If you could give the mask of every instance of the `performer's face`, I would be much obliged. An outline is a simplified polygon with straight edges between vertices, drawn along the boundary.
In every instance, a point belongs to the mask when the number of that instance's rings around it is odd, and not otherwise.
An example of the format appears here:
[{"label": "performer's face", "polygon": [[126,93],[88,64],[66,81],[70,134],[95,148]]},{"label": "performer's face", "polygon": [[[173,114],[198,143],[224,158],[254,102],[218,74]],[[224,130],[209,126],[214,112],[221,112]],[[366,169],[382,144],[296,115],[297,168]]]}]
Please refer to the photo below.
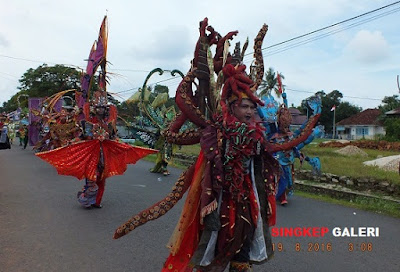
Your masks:
[{"label": "performer's face", "polygon": [[242,99],[241,103],[238,105],[234,102],[231,107],[233,115],[238,118],[240,122],[250,123],[254,118],[256,107],[256,106],[251,100],[247,99]]},{"label": "performer's face", "polygon": [[100,106],[98,107],[96,107],[96,114],[101,115],[103,115],[105,112],[105,108]]}]

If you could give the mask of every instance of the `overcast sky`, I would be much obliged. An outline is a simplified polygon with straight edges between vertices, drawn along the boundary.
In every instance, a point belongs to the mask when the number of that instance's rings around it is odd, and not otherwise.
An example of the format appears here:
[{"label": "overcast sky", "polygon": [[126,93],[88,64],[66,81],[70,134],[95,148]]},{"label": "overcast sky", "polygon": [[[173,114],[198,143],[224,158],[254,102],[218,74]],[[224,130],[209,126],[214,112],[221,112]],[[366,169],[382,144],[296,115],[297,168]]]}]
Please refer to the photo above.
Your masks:
[{"label": "overcast sky", "polygon": [[[108,58],[111,75],[108,91],[120,94],[119,100],[127,99],[141,86],[149,71],[157,67],[164,69],[179,69],[184,73],[188,71],[198,36],[198,23],[205,17],[209,17],[209,22],[222,36],[233,30],[240,31],[233,41],[243,43],[248,36],[251,42],[247,53],[251,53],[255,36],[264,23],[269,24],[269,30],[264,40],[263,49],[270,46],[390,4],[397,1],[333,0],[328,1],[314,0],[283,0],[279,1],[263,0],[232,1],[218,0],[186,1],[180,0],[158,1],[114,1],[99,0],[95,1],[13,0],[0,0],[0,105],[18,91],[19,80],[29,68],[36,68],[43,63],[71,65],[83,68],[91,46],[96,38],[104,15],[108,14],[109,26]],[[400,3],[385,9],[295,41],[263,50],[265,67],[271,67],[284,74],[289,104],[299,105],[301,100],[322,89],[327,93],[338,89],[344,96],[343,101],[347,101],[364,109],[377,107],[384,97],[398,94],[396,77],[400,72]],[[174,96],[179,78],[160,83],[170,87],[170,94]],[[149,84],[171,78],[171,75],[159,76],[154,74]],[[244,61],[248,67],[253,60],[250,54]]]}]

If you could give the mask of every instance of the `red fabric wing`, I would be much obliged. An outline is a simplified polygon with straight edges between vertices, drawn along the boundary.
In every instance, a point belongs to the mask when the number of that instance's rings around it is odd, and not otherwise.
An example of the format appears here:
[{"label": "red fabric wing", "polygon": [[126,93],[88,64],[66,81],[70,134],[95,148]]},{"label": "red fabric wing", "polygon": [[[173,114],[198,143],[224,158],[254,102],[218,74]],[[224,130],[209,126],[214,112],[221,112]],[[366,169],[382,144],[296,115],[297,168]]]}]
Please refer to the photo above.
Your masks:
[{"label": "red fabric wing", "polygon": [[96,140],[90,140],[88,141],[83,141],[72,144],[53,150],[44,152],[36,153],[36,157],[37,156],[46,161],[55,167],[59,175],[68,175],[76,177],[78,179],[82,179],[86,177],[92,180],[96,180],[96,174],[97,166],[100,156],[100,141]]},{"label": "red fabric wing", "polygon": [[106,140],[102,142],[105,166],[103,177],[106,178],[115,175],[121,175],[125,172],[127,168],[127,164],[135,164],[139,160],[147,155],[156,153],[159,151],[152,149],[135,146],[132,146],[124,143],[120,143],[115,141],[110,140]]},{"label": "red fabric wing", "polygon": [[106,140],[102,142],[98,140],[89,140],[75,143],[53,150],[44,152],[36,153],[37,156],[46,161],[55,167],[60,175],[68,175],[73,176],[79,179],[87,178],[91,180],[96,180],[97,165],[98,165],[100,158],[100,149],[102,146],[105,166],[102,179],[115,175],[121,175],[127,170],[127,164],[134,164],[140,159],[150,154],[159,152],[157,150],[146,148],[131,146],[130,145],[110,140]]}]

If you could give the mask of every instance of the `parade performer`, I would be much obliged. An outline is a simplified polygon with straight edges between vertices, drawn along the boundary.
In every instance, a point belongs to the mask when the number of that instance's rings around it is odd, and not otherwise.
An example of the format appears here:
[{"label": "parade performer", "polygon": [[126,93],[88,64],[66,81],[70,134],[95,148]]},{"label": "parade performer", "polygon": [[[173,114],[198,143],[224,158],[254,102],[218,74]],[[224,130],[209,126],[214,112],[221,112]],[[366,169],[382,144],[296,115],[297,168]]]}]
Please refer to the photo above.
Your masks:
[{"label": "parade performer", "polygon": [[61,91],[42,101],[42,109],[40,110],[31,109],[32,114],[33,114],[39,118],[39,120],[33,123],[38,127],[39,135],[39,139],[33,149],[37,152],[49,151],[66,145],[70,142],[76,140],[81,136],[82,132],[81,124],[77,121],[79,109],[72,108],[69,112],[63,105],[60,111],[55,110],[55,106],[57,102],[64,99],[63,95],[69,92],[76,91],[73,89],[71,90]]},{"label": "parade performer", "polygon": [[[254,121],[255,106],[263,104],[254,94],[260,84],[264,70],[261,49],[262,42],[267,30],[266,24],[262,27],[256,39],[254,48],[258,73],[255,83],[249,78],[242,63],[244,50],[238,54],[231,55],[228,50],[229,41],[237,32],[230,32],[224,38],[209,25],[206,17],[200,24],[200,36],[192,63],[193,66],[179,86],[176,93],[176,102],[181,111],[166,133],[168,140],[178,144],[194,144],[200,142],[201,151],[196,162],[183,173],[168,196],[156,204],[134,216],[118,228],[114,234],[115,240],[151,220],[158,218],[171,209],[182,197],[187,190],[187,195],[180,219],[169,242],[170,254],[162,271],[224,271],[229,264],[230,271],[250,271],[252,263],[261,263],[272,257],[273,253],[269,227],[275,224],[275,186],[279,168],[278,163],[271,154],[276,151],[290,149],[307,135],[306,131],[292,142],[272,146],[265,139],[262,124]],[[194,123],[199,129],[186,131],[180,131],[183,124],[189,120]],[[212,59],[210,47],[217,44],[216,55]],[[194,95],[192,91],[193,86],[198,87]],[[213,80],[216,72],[217,80]]]},{"label": "parade performer", "polygon": [[[313,139],[321,136],[323,129],[317,125],[307,139],[291,149],[277,152],[274,155],[278,161],[281,169],[278,185],[278,189],[276,195],[276,199],[280,201],[281,205],[286,205],[288,202],[287,197],[293,194],[294,182],[294,164],[296,158],[300,159],[301,164],[305,161],[309,163],[312,167],[314,175],[320,174],[321,163],[318,157],[308,157],[299,151],[306,145],[312,142]],[[258,113],[262,120],[265,128],[266,137],[271,141],[275,143],[284,143],[290,141],[299,135],[308,123],[307,121],[297,130],[293,132],[290,129],[292,118],[288,108],[287,95],[284,91],[281,95],[283,99],[283,103],[279,106],[270,93],[262,99],[266,106],[258,108]],[[321,113],[321,100],[317,95],[307,99],[307,103],[314,115]]]},{"label": "parade performer", "polygon": [[66,146],[49,151],[36,153],[37,156],[53,165],[61,175],[70,175],[80,179],[85,178],[85,185],[82,191],[78,192],[78,201],[85,207],[93,207],[102,208],[101,203],[104,191],[106,178],[116,175],[121,175],[127,170],[127,164],[134,164],[140,159],[149,154],[158,152],[153,149],[132,146],[124,143],[119,142],[116,138],[116,129],[115,124],[117,116],[117,110],[115,106],[108,104],[105,75],[106,53],[107,36],[106,25],[106,16],[103,21],[97,46],[93,46],[89,58],[90,69],[93,75],[94,73],[92,69],[97,70],[97,65],[92,66],[96,60],[101,68],[98,85],[99,89],[89,96],[90,84],[84,84],[87,80],[91,81],[90,77],[87,73],[83,76],[82,95],[76,96],[79,100],[79,103],[83,103],[83,108],[84,118],[80,123],[82,124],[84,133],[82,136],[83,140],[78,141],[71,143]]},{"label": "parade performer", "polygon": [[[154,68],[147,76],[141,89],[130,97],[126,102],[136,104],[140,110],[141,115],[136,117],[136,122],[128,125],[128,126],[133,133],[135,138],[143,142],[153,148],[159,150],[154,167],[149,170],[153,173],[161,173],[165,176],[169,175],[170,173],[167,168],[169,163],[172,158],[173,151],[176,146],[167,142],[165,137],[162,132],[167,128],[176,115],[175,107],[172,105],[168,107],[166,105],[169,99],[168,93],[159,93],[155,96],[147,89],[147,83],[151,76],[156,73],[163,74],[165,71],[160,68]],[[170,74],[174,76],[177,74],[184,76],[179,70],[172,70]]]},{"label": "parade performer", "polygon": [[1,116],[0,118],[0,149],[11,149],[11,146],[9,138],[9,131],[8,124],[5,123],[6,119],[4,116],[4,120],[1,120]]}]

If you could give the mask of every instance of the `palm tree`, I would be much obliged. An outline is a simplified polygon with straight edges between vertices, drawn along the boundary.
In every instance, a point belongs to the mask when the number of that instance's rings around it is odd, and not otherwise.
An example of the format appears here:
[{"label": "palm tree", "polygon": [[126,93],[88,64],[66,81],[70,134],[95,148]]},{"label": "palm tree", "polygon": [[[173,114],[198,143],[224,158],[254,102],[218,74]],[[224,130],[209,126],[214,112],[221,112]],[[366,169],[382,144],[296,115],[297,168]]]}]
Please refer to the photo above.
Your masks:
[{"label": "palm tree", "polygon": [[[271,94],[272,90],[274,90],[276,95],[280,98],[281,94],[279,90],[278,79],[277,74],[271,66],[265,74],[265,79],[263,79],[261,84],[260,85],[259,89],[260,91],[259,95],[262,96],[269,94]],[[282,73],[279,73],[281,80],[285,78]],[[282,85],[283,90],[284,89],[284,85]]]}]

